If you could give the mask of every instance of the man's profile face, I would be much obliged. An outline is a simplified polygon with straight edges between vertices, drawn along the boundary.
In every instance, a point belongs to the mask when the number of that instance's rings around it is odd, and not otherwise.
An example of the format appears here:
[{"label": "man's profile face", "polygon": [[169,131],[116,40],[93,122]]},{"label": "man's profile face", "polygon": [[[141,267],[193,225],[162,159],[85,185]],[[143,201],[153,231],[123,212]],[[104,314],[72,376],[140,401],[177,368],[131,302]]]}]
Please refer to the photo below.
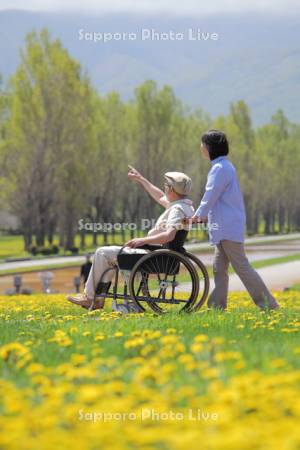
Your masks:
[{"label": "man's profile face", "polygon": [[167,181],[165,182],[164,183],[164,190],[166,197],[168,200],[172,199],[172,186]]},{"label": "man's profile face", "polygon": [[169,183],[165,181],[164,184],[164,191],[167,197],[167,195],[170,189],[170,187]]}]

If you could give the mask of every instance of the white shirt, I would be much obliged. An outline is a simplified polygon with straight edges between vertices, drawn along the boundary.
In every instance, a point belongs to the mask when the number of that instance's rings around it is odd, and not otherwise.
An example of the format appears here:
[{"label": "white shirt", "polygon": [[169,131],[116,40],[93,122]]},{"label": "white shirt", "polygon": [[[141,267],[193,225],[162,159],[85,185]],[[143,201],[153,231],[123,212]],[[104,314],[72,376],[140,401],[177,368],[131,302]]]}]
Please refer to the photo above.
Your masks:
[{"label": "white shirt", "polygon": [[149,231],[148,235],[153,235],[159,232],[165,231],[171,228],[179,229],[189,229],[189,225],[182,226],[182,219],[185,217],[190,217],[194,215],[194,210],[192,200],[184,198],[170,203],[169,207],[164,211],[158,219],[153,229]]}]

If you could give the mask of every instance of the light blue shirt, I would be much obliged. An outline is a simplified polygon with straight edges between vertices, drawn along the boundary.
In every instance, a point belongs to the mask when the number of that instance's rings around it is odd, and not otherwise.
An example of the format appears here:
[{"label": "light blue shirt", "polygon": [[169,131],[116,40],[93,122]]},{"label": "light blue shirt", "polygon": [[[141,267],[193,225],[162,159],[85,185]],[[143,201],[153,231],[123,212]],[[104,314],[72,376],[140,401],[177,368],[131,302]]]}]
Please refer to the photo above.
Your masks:
[{"label": "light blue shirt", "polygon": [[212,167],[208,175],[205,193],[201,201],[200,205],[195,214],[202,218],[208,218],[209,234],[211,244],[217,244],[222,240],[230,240],[236,242],[243,242],[245,229],[246,219],[244,203],[235,167],[224,155],[211,161]]}]

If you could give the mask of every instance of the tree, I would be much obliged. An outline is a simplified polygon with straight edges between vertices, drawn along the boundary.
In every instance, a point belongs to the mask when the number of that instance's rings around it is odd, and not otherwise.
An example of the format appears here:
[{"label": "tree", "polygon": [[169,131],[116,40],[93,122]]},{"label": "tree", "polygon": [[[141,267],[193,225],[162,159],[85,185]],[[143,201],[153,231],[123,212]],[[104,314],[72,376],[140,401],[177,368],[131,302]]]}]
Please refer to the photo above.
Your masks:
[{"label": "tree", "polygon": [[71,58],[58,39],[51,42],[47,29],[38,34],[34,32],[27,35],[25,48],[21,55],[21,62],[11,81],[11,112],[8,128],[8,150],[11,156],[10,166],[15,187],[11,204],[13,210],[20,220],[24,234],[25,247],[29,248],[35,233],[37,245],[44,245],[46,234],[50,237],[58,224],[65,248],[73,246],[76,222],[82,213],[86,201],[89,188],[89,156],[95,145],[95,133],[93,127],[93,112],[92,91],[88,78],[81,73],[80,65]]},{"label": "tree", "polygon": [[7,136],[7,124],[9,109],[9,97],[7,92],[3,88],[2,79],[0,75],[0,205],[1,209],[9,207],[8,200],[8,195],[11,190],[10,182],[7,176],[7,171],[8,167],[7,160],[6,144]]},{"label": "tree", "polygon": [[281,110],[272,116],[271,123],[265,125],[257,130],[257,144],[259,155],[259,165],[257,168],[259,178],[258,183],[258,188],[260,191],[260,209],[262,213],[264,221],[264,232],[269,233],[277,231],[283,232],[292,229],[297,229],[299,226],[299,196],[297,187],[297,181],[299,177],[300,160],[299,155],[299,126],[294,125],[289,122]]},{"label": "tree", "polygon": [[[90,174],[93,178],[93,184],[90,198],[94,213],[91,217],[96,221],[101,221],[111,223],[122,218],[122,208],[126,203],[124,183],[127,182],[126,176],[128,160],[126,157],[129,135],[129,131],[126,120],[127,110],[117,93],[111,93],[105,98],[98,98],[96,113],[94,119],[97,132],[97,145],[93,157],[93,163]],[[94,244],[97,245],[97,234],[94,232]],[[107,232],[104,233],[104,243],[107,243]]]},{"label": "tree", "polygon": [[258,156],[256,146],[255,133],[252,127],[252,123],[249,108],[243,101],[239,101],[230,105],[230,113],[228,117],[221,117],[217,119],[214,125],[217,128],[222,129],[227,133],[230,143],[230,157],[238,170],[239,178],[243,193],[247,215],[247,228],[250,233],[254,233],[258,231],[259,216],[258,205],[259,193],[256,188],[257,182],[257,175],[256,164]]}]

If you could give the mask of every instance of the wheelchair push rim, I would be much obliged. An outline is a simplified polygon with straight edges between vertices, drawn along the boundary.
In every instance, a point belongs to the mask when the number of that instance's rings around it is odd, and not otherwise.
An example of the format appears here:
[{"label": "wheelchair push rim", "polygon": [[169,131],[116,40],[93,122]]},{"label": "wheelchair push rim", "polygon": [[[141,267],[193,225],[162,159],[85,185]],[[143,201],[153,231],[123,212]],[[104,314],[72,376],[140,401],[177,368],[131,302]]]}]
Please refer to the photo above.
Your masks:
[{"label": "wheelchair push rim", "polygon": [[141,311],[146,311],[146,304],[153,311],[158,314],[168,312],[191,311],[191,310],[197,299],[199,291],[199,280],[197,272],[193,264],[189,259],[180,253],[170,250],[157,250],[147,254],[138,261],[133,268],[129,280],[129,288],[131,296]]}]

